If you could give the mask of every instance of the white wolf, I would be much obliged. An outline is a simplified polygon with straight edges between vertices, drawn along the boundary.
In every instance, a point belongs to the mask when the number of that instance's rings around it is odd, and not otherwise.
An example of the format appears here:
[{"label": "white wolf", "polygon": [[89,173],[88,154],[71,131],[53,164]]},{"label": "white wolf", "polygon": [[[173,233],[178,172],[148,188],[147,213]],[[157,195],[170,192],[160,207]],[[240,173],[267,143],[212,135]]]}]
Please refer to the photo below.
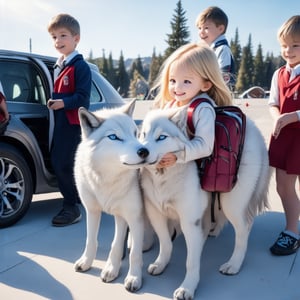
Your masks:
[{"label": "white wolf", "polygon": [[196,165],[193,161],[186,163],[177,163],[173,166],[163,169],[156,169],[156,164],[165,153],[178,151],[182,150],[187,137],[183,130],[186,119],[186,111],[162,110],[156,110],[148,112],[142,125],[140,140],[150,153],[146,158],[147,164],[141,171],[141,180],[146,211],[152,225],[159,238],[160,248],[157,258],[148,268],[149,273],[154,275],[161,274],[169,262],[172,250],[172,243],[169,230],[170,220],[177,221],[185,238],[187,250],[186,267],[186,275],[179,288],[174,291],[174,299],[192,299],[200,279],[200,260],[202,249],[209,231],[213,228],[210,234],[217,235],[221,230],[228,219],[235,229],[235,246],[231,258],[219,268],[220,272],[224,274],[236,274],[240,269],[244,259],[247,248],[248,238],[254,217],[268,207],[267,194],[270,175],[267,150],[261,133],[251,120],[247,119],[247,125],[244,148],[240,166],[237,184],[231,192],[220,194],[221,210],[215,209],[216,224],[212,224],[210,216],[210,207],[211,195],[200,188]]},{"label": "white wolf", "polygon": [[115,219],[115,233],[108,259],[104,268],[101,273],[101,279],[105,282],[110,282],[118,276],[123,252],[125,238],[128,224],[132,240],[129,262],[129,270],[124,283],[126,289],[133,292],[139,289],[142,284],[142,264],[143,230],[144,209],[138,177],[138,169],[137,165],[143,161],[143,149],[137,138],[137,127],[132,118],[135,102],[132,102],[120,108],[100,110],[94,113],[81,108],[79,112],[82,135],[82,139],[76,154],[74,171],[77,188],[87,216],[87,231],[86,246],[81,258],[76,261],[74,270],[81,271],[89,270],[96,256],[97,246],[97,239],[102,211],[113,215]]}]

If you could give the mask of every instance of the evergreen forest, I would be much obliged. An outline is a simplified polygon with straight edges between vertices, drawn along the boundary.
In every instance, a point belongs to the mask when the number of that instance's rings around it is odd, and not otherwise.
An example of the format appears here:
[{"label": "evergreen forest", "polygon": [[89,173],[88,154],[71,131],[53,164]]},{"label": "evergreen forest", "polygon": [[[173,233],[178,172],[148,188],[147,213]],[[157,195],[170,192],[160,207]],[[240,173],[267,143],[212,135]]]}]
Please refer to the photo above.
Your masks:
[{"label": "evergreen forest", "polygon": [[[92,50],[87,60],[97,65],[102,75],[112,84],[122,97],[129,98],[145,99],[152,88],[161,66],[166,58],[174,51],[181,46],[190,42],[190,33],[187,24],[186,12],[183,7],[181,0],[178,0],[177,4],[170,22],[171,32],[166,35],[166,39],[167,47],[163,53],[157,53],[154,47],[152,56],[143,58],[139,57],[125,60],[122,51],[118,60],[113,59],[111,52],[107,58],[103,49],[102,57],[93,59]],[[273,53],[266,52],[265,56],[260,43],[255,51],[253,48],[252,41],[252,34],[249,35],[247,44],[242,46],[239,40],[239,33],[237,27],[234,38],[230,42],[230,46],[235,60],[236,78],[235,95],[239,95],[244,91],[254,86],[258,86],[262,88],[267,92],[270,88],[272,76],[275,70],[285,63],[281,56],[274,57]]]}]

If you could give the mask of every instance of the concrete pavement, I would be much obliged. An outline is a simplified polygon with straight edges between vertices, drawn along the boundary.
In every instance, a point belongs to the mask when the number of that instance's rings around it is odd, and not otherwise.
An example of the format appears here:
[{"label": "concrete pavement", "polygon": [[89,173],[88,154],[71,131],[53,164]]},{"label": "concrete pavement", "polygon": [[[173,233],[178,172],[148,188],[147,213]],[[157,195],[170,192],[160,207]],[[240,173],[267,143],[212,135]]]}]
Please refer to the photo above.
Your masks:
[{"label": "concrete pavement", "polygon": [[[143,287],[137,293],[133,294],[126,291],[122,285],[128,269],[128,254],[123,262],[119,278],[111,283],[104,283],[100,280],[99,275],[107,257],[113,236],[114,225],[112,216],[104,215],[101,224],[99,235],[99,245],[96,259],[91,269],[85,273],[74,272],[73,264],[80,257],[85,245],[86,230],[84,210],[82,210],[84,216],[81,222],[68,227],[58,228],[51,226],[51,219],[61,207],[61,195],[57,193],[35,196],[29,211],[23,219],[12,227],[0,230],[0,297],[4,300],[30,299],[85,300],[103,299],[108,298],[125,300],[130,299],[141,299],[145,300],[168,299],[172,298],[173,291],[178,287],[184,276],[185,270],[186,249],[183,237],[179,237],[174,243],[174,247],[171,262],[163,274],[154,277],[147,274],[147,266],[156,256],[158,252],[158,245],[144,255],[143,280]],[[221,264],[227,261],[232,252],[234,243],[234,233],[231,225],[226,226],[218,238],[209,238],[205,245],[201,262],[201,280],[194,299],[210,300],[233,299],[247,299],[300,300],[300,261],[299,254],[283,257],[272,256],[269,251],[269,247],[273,243],[284,226],[284,216],[279,198],[276,193],[274,180],[272,176],[269,192],[269,198],[271,209],[264,214],[256,218],[250,235],[247,254],[240,273],[234,276],[225,276],[219,273],[218,269]],[[268,142],[272,123],[267,107],[265,99],[238,100],[237,104],[254,120]]]}]

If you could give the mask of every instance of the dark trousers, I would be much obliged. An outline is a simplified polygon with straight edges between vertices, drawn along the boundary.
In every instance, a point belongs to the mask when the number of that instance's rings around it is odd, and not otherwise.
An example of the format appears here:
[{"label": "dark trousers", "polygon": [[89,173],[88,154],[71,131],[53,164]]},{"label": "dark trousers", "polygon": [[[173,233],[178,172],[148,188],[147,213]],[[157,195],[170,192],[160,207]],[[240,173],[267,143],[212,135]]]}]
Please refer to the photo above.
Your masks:
[{"label": "dark trousers", "polygon": [[74,163],[75,155],[77,147],[81,140],[81,132],[80,125],[71,125],[68,121],[64,115],[63,117],[59,114],[61,118],[56,118],[59,116],[55,116],[56,121],[55,122],[51,152],[51,159],[52,165],[58,181],[58,186],[64,198],[64,207],[69,206],[74,206],[80,202],[74,179]]}]

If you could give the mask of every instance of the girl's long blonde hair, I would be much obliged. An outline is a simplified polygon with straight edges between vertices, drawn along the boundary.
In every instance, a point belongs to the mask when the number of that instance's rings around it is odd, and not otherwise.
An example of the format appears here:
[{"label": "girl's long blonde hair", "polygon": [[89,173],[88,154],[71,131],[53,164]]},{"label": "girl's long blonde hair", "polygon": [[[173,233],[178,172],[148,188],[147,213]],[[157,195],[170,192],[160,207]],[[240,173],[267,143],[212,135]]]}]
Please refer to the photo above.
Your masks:
[{"label": "girl's long blonde hair", "polygon": [[212,86],[206,93],[214,100],[217,106],[232,105],[232,95],[223,78],[218,63],[217,58],[214,52],[210,47],[203,43],[188,43],[190,44],[183,45],[170,55],[164,63],[156,82],[156,86],[159,87],[159,91],[154,101],[154,107],[163,108],[168,101],[172,101],[173,99],[169,92],[168,86],[169,84],[169,77],[170,67],[175,60],[179,64],[189,68],[203,79],[211,82]]}]

